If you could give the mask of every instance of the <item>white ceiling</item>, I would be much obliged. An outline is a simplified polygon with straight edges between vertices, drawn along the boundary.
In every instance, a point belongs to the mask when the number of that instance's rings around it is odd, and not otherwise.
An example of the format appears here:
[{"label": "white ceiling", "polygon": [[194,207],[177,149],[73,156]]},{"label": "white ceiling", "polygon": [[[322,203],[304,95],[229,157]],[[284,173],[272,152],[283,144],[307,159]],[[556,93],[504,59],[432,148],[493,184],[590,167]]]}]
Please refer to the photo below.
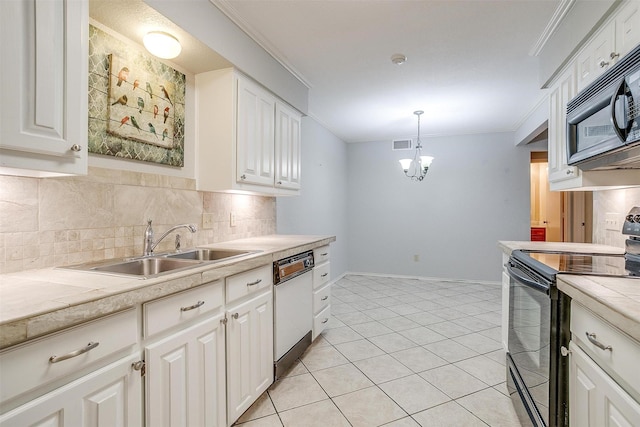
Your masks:
[{"label": "white ceiling", "polygon": [[[346,142],[392,139],[416,135],[416,120],[413,110],[423,110],[422,135],[446,135],[514,131],[544,96],[539,88],[537,58],[529,54],[547,26],[560,2],[556,0],[441,1],[425,0],[212,0],[250,35],[299,76],[310,88],[309,114]],[[392,64],[390,57],[397,52],[407,56],[407,62],[400,66]]]},{"label": "white ceiling", "polygon": [[[346,142],[388,140],[416,136],[416,121],[413,110],[423,110],[421,135],[428,136],[514,131],[545,95],[539,88],[537,58],[529,54],[551,19],[561,0],[274,0],[211,0],[245,31],[309,86],[309,114]],[[147,31],[161,27],[176,34],[183,44],[183,53],[173,62],[194,73],[229,66],[228,62],[139,0],[90,0],[90,17],[137,43]],[[407,63],[399,66],[391,63],[391,55],[401,53],[408,57]]]}]

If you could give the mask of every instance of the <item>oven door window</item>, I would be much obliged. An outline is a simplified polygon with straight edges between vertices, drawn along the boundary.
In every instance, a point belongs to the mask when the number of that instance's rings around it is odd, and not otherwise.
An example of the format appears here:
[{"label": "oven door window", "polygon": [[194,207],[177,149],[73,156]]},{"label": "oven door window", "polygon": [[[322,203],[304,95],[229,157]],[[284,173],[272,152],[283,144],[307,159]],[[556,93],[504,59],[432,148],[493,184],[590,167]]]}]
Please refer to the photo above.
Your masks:
[{"label": "oven door window", "polygon": [[521,378],[544,419],[548,421],[550,356],[550,332],[551,300],[547,294],[527,286],[511,278],[510,293],[509,318],[509,333],[508,342],[509,352]]}]

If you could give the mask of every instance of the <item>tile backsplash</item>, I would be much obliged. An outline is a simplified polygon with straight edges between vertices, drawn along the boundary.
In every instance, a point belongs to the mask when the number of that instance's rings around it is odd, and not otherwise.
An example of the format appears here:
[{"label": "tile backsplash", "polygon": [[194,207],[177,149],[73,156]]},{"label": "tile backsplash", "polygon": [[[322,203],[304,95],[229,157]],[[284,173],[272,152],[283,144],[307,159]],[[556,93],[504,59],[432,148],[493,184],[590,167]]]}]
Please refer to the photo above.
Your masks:
[{"label": "tile backsplash", "polygon": [[[625,216],[632,207],[636,206],[640,206],[640,188],[630,188],[626,189],[598,191],[593,193],[593,243],[604,244],[624,248],[624,243],[627,237],[621,233],[622,226]],[[607,230],[606,219],[608,214],[616,218],[619,226],[616,230]]]},{"label": "tile backsplash", "polygon": [[[203,192],[195,191],[195,180],[155,174],[123,171],[91,167],[87,176],[48,178],[31,178],[0,175],[0,274],[37,268],[69,265],[106,259],[142,255],[143,237],[147,219],[152,219],[156,237],[176,224],[195,223],[199,230],[194,234],[185,229],[180,229],[163,240],[155,252],[173,250],[176,232],[182,236],[182,249],[209,243],[216,243],[241,238],[273,234],[276,230],[276,205],[273,197]],[[233,211],[235,218],[235,227],[230,227],[230,215]]]}]

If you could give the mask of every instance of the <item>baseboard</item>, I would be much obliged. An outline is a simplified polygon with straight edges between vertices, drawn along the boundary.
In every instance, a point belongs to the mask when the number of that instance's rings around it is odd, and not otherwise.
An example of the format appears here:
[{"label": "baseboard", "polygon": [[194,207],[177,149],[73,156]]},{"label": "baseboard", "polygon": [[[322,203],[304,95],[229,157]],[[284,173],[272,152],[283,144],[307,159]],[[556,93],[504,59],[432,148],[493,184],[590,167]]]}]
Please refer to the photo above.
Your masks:
[{"label": "baseboard", "polygon": [[494,286],[501,286],[501,282],[497,281],[472,280],[464,279],[459,279],[443,278],[422,276],[402,275],[392,274],[388,274],[365,272],[353,272],[349,271],[344,273],[338,278],[333,281],[336,282],[341,279],[349,275],[371,276],[380,277],[384,277],[404,279],[411,279],[432,281],[449,282],[463,283],[474,284],[481,284]]}]

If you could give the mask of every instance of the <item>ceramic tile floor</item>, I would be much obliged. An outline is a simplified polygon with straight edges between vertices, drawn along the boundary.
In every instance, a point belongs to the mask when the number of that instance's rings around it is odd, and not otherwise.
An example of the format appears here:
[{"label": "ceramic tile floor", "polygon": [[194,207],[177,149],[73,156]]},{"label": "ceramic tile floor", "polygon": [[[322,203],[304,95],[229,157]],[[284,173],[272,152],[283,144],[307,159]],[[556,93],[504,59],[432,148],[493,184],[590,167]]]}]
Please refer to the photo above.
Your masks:
[{"label": "ceramic tile floor", "polygon": [[328,327],[285,376],[271,386],[234,425],[244,427],[330,427],[352,426],[357,427],[466,426],[520,426],[506,391],[504,357],[501,342],[501,291],[499,285],[407,279],[359,275],[348,275],[337,282],[332,289],[332,318]]}]

